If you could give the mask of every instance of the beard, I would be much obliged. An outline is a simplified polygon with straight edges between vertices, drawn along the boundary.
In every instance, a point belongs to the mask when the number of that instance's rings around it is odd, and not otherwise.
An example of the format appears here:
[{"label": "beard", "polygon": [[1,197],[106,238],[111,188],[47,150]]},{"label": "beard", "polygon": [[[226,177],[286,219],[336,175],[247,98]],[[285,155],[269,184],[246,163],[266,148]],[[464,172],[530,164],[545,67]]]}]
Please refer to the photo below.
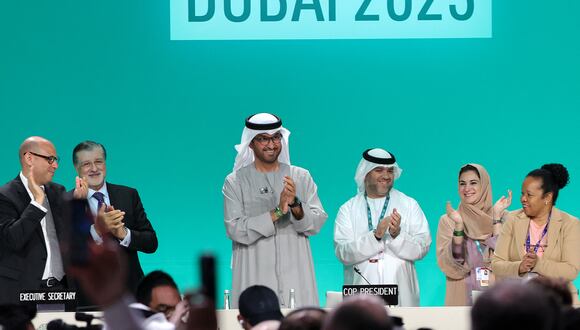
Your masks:
[{"label": "beard", "polygon": [[384,183],[374,182],[372,183],[368,183],[366,187],[367,194],[374,195],[385,196],[389,193],[393,186],[392,183]]}]

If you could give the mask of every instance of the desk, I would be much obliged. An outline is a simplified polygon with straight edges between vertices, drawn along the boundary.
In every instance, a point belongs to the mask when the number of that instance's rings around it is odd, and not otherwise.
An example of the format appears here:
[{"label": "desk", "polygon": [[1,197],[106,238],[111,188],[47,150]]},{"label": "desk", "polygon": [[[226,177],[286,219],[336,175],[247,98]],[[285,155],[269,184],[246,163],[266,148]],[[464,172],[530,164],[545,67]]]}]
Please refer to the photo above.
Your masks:
[{"label": "desk", "polygon": [[[395,316],[402,317],[406,330],[413,330],[422,327],[427,327],[438,330],[465,330],[470,329],[470,324],[469,315],[470,307],[394,307],[389,309],[389,314]],[[61,319],[68,324],[83,325],[83,323],[75,321],[74,317],[74,313],[59,312],[55,313],[38,313],[33,323],[36,328],[55,319]],[[242,329],[237,320],[238,310],[218,310],[217,313],[219,328],[221,330],[240,330]],[[287,309],[282,309],[283,314],[286,314],[291,310]],[[94,315],[103,315],[95,311]],[[94,324],[100,323],[95,319]]]}]

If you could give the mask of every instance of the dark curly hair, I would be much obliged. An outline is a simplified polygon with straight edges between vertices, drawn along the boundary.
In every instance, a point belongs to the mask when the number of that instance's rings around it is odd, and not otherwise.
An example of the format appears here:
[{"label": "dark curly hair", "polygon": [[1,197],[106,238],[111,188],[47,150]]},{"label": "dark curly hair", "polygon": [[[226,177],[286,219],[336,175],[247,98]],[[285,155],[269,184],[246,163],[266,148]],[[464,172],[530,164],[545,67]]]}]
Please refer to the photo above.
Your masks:
[{"label": "dark curly hair", "polygon": [[542,180],[542,184],[541,188],[544,195],[552,191],[553,197],[553,205],[555,205],[559,194],[559,190],[565,187],[569,182],[569,174],[567,169],[561,164],[556,163],[552,163],[543,165],[540,169],[536,169],[528,173],[527,177],[531,177],[538,178]]}]

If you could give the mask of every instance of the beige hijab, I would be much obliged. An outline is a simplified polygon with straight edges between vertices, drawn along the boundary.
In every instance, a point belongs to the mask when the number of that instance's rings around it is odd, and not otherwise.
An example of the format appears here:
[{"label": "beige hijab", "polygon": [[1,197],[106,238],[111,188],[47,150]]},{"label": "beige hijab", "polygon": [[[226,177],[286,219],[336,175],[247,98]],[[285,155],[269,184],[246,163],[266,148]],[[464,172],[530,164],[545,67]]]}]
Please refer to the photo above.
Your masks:
[{"label": "beige hijab", "polygon": [[473,204],[469,204],[459,203],[458,212],[459,212],[464,222],[466,236],[467,236],[473,240],[484,240],[492,234],[493,226],[493,218],[492,192],[489,174],[483,166],[471,163],[470,165],[474,167],[478,170],[481,184],[482,193],[479,199]]}]

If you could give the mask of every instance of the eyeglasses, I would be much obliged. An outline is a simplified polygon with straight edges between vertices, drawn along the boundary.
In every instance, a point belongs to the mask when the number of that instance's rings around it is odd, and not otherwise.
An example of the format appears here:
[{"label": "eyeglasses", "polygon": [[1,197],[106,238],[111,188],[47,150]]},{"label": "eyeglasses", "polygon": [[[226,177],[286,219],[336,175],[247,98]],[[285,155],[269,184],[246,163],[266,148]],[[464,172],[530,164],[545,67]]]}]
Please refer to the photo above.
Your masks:
[{"label": "eyeglasses", "polygon": [[47,156],[43,155],[30,151],[29,152],[29,153],[38,157],[45,158],[43,159],[47,160],[48,164],[52,164],[55,162],[59,163],[59,157],[55,156]]},{"label": "eyeglasses", "polygon": [[269,143],[269,142],[273,142],[274,144],[278,144],[281,142],[282,138],[282,134],[276,134],[270,137],[262,135],[257,135],[259,136],[254,137],[254,141],[262,145],[265,145]]},{"label": "eyeglasses", "polygon": [[93,162],[87,161],[81,163],[80,166],[81,168],[86,170],[92,168],[93,165],[98,168],[102,168],[105,163],[104,159],[98,159]]}]

